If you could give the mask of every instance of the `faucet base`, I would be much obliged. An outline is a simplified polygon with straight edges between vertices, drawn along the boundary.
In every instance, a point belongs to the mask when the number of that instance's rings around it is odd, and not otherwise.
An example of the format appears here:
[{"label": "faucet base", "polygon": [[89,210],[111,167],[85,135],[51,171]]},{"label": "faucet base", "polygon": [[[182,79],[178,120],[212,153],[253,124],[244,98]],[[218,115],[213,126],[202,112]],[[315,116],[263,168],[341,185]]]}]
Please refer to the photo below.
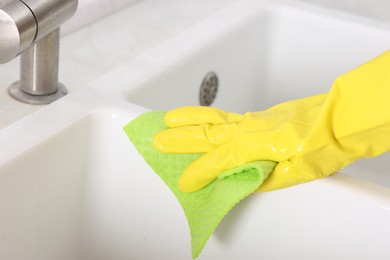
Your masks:
[{"label": "faucet base", "polygon": [[29,94],[23,91],[20,86],[20,81],[17,81],[10,85],[8,91],[11,96],[17,100],[28,104],[39,105],[44,105],[49,104],[66,95],[67,94],[67,90],[65,86],[61,83],[58,82],[58,89],[55,93],[46,95],[35,95]]}]

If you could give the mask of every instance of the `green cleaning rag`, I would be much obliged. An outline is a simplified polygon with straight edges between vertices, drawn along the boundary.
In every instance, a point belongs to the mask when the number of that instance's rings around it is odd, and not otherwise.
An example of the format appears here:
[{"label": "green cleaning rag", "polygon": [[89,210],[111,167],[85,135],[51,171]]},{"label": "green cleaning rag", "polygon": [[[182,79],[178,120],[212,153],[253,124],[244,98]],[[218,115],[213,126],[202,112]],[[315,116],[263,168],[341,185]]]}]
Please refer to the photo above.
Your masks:
[{"label": "green cleaning rag", "polygon": [[152,142],[155,135],[159,132],[167,128],[164,122],[164,118],[165,112],[156,111],[143,114],[124,127],[126,133],[139,152],[150,166],[160,177],[171,190],[179,201],[185,213],[190,228],[192,249],[192,257],[197,258],[209,238],[217,226],[230,209],[241,200],[256,190],[263,182],[275,165],[275,162],[265,161],[250,163],[235,168],[226,172],[210,184],[197,192],[189,193],[180,192],[177,185],[180,176],[184,169],[194,160],[201,156],[201,154],[172,154],[162,153],[153,148]]}]

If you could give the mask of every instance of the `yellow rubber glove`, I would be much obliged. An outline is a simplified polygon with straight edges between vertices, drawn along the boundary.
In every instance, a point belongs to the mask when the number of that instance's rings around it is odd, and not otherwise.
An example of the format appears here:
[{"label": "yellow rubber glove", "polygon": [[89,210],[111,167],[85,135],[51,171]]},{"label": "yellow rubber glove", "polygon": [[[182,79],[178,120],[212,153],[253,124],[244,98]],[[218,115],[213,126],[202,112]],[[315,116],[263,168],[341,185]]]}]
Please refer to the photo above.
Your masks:
[{"label": "yellow rubber glove", "polygon": [[167,113],[165,120],[170,129],[163,131],[155,137],[154,146],[161,151],[171,153],[206,153],[195,161],[184,171],[179,182],[179,189],[184,192],[192,192],[200,189],[216,178],[220,173],[245,163],[262,160],[269,160],[279,162],[259,191],[267,191],[286,187],[327,176],[346,166],[359,158],[376,156],[390,150],[390,68],[390,52],[386,52],[373,60],[337,78],[329,93],[283,103],[264,111],[242,115],[222,111],[214,108],[200,107],[185,107],[176,109]]}]

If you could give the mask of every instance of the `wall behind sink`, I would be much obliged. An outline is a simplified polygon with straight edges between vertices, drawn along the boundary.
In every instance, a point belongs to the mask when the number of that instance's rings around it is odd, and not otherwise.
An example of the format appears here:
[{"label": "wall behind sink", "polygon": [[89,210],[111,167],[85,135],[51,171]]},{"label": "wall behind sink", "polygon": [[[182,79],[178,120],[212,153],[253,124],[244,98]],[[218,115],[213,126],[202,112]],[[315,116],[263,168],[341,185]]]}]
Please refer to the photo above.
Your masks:
[{"label": "wall behind sink", "polygon": [[345,11],[351,13],[368,17],[383,21],[390,22],[390,1],[386,0],[297,0],[299,1],[311,3],[339,10]]}]

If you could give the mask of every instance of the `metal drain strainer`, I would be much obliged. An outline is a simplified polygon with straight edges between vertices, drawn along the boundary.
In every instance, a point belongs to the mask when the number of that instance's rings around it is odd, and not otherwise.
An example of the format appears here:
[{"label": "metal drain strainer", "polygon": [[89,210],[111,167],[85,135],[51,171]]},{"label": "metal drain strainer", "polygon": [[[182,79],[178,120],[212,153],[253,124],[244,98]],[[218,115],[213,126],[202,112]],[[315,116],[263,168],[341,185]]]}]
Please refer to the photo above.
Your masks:
[{"label": "metal drain strainer", "polygon": [[205,106],[210,106],[213,102],[215,100],[218,89],[218,79],[217,75],[213,72],[209,72],[204,78],[202,82],[199,94],[199,99],[200,105]]}]

